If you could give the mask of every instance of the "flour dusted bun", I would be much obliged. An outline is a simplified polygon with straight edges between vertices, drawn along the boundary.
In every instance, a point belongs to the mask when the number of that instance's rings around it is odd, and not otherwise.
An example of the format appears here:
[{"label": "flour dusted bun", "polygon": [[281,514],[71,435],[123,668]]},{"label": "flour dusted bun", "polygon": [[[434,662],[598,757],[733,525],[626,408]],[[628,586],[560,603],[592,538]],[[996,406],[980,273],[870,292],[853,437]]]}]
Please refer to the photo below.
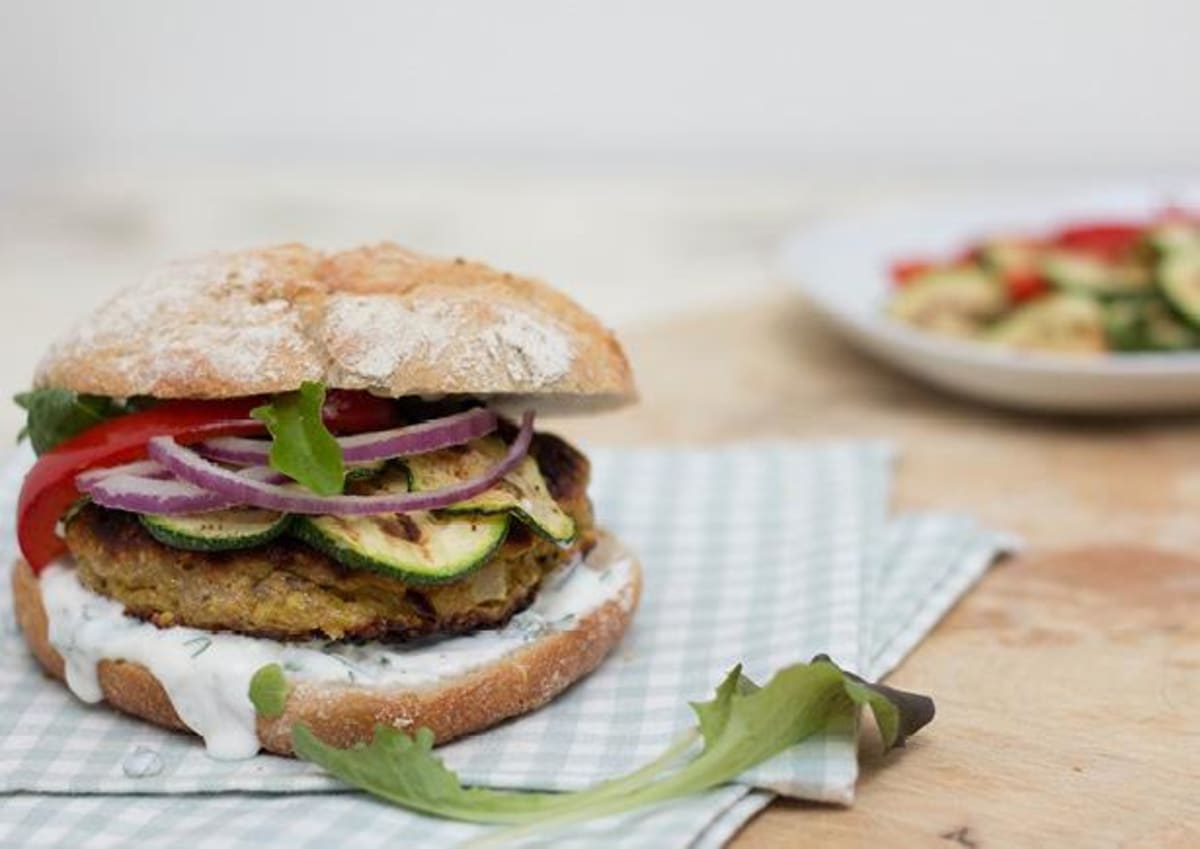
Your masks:
[{"label": "flour dusted bun", "polygon": [[[291,728],[298,722],[308,725],[320,739],[341,747],[371,740],[375,724],[382,723],[408,731],[427,726],[440,744],[538,708],[597,667],[627,629],[640,598],[641,570],[631,558],[628,578],[611,599],[586,614],[568,630],[547,632],[498,660],[429,687],[417,689],[376,689],[349,685],[297,682],[289,695],[283,715],[273,719],[259,718],[257,732],[263,748],[276,754],[292,755]],[[103,659],[97,669],[105,700],[124,712],[170,729],[189,730],[175,711],[161,683],[144,665]],[[64,680],[64,660],[48,641],[47,618],[39,580],[23,560],[13,570],[14,602],[18,620],[34,655],[49,674]],[[632,555],[607,536],[588,559],[627,558]]]},{"label": "flour dusted bun", "polygon": [[524,396],[544,406],[598,408],[631,401],[635,392],[628,361],[613,335],[574,301],[537,280],[515,276],[476,262],[428,257],[388,243],[325,254],[299,244],[215,254],[158,267],[141,283],[119,293],[51,348],[37,370],[36,385],[116,397],[217,398],[292,391],[305,381],[320,381],[332,388],[361,389],[388,396]]}]

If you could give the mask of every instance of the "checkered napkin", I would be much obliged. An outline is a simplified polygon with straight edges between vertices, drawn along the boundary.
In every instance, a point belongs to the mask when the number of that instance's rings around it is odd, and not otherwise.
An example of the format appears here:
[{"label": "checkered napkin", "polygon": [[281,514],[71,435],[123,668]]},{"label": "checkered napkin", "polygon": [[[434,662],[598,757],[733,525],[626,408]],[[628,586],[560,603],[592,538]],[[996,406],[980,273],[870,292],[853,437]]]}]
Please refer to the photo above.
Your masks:
[{"label": "checkered napkin", "polygon": [[[765,681],[775,668],[825,652],[844,667],[878,678],[899,661],[1012,540],[950,514],[909,515],[888,521],[886,510],[890,452],[883,444],[851,443],[822,445],[769,444],[701,449],[595,450],[593,494],[598,516],[637,552],[646,568],[643,606],[627,638],[597,672],[539,712],[439,750],[466,783],[515,788],[576,789],[629,770],[651,759],[693,721],[686,701],[706,698],[730,666],[743,661],[750,677]],[[477,827],[418,816],[351,792],[310,764],[269,756],[234,763],[211,760],[192,737],[160,731],[99,706],[86,706],[43,678],[17,633],[4,580],[0,608],[0,846],[123,846],[146,839],[195,847],[322,847],[352,839],[365,845],[452,846],[483,832]],[[852,801],[857,768],[853,727],[811,739],[744,776],[742,783],[655,809],[603,820],[552,838],[555,846],[719,847],[775,794],[846,804]],[[0,562],[14,555],[12,519],[16,490],[30,457],[23,453],[0,474]]]}]

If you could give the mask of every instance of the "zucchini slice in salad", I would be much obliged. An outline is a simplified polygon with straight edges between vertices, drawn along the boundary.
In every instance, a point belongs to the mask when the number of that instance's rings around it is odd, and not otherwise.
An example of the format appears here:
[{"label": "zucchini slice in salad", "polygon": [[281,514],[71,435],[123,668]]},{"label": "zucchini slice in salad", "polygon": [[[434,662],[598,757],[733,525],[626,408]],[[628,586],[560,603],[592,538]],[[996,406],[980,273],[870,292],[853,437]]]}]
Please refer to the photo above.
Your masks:
[{"label": "zucchini slice in salad", "polygon": [[1155,299],[1145,305],[1143,324],[1144,349],[1155,351],[1180,351],[1200,347],[1200,332],[1185,321],[1162,299]]},{"label": "zucchini slice in salad", "polygon": [[1150,229],[1145,237],[1145,241],[1151,248],[1155,256],[1162,257],[1177,251],[1200,251],[1200,227],[1190,222],[1179,221],[1160,224]]},{"label": "zucchini slice in salad", "polygon": [[1011,238],[1007,239],[988,239],[980,245],[978,252],[979,261],[987,269],[1002,276],[1013,274],[1030,273],[1036,272],[1043,249],[1038,243],[1028,240]]},{"label": "zucchini slice in salad", "polygon": [[[488,491],[438,512],[448,514],[491,514],[511,512],[534,531],[560,544],[570,543],[576,537],[577,529],[573,518],[561,508],[550,493],[535,458],[527,455],[515,470]],[[482,474],[501,460],[507,451],[507,446],[499,439],[493,436],[475,440],[463,446],[406,458],[404,462],[408,468],[413,491],[419,491],[442,488]]]},{"label": "zucchini slice in salad", "polygon": [[[349,567],[376,571],[412,584],[442,583],[462,578],[487,562],[506,537],[510,521],[508,514],[457,516],[443,516],[420,511],[411,513],[364,516],[296,516],[291,531],[303,541]],[[408,475],[403,467],[395,464],[374,478],[353,483],[352,489],[359,494],[379,494],[409,491]]]},{"label": "zucchini slice in salad", "polygon": [[1103,311],[1099,303],[1092,299],[1066,294],[1051,294],[1024,305],[989,330],[988,341],[1022,350],[1085,354],[1100,353],[1107,349]]},{"label": "zucchini slice in salad", "polygon": [[1104,299],[1146,295],[1152,291],[1153,281],[1148,270],[1138,265],[1124,263],[1115,264],[1082,253],[1058,250],[1046,252],[1041,261],[1041,270],[1048,280],[1060,291]]},{"label": "zucchini slice in salad", "polygon": [[1200,329],[1200,250],[1172,250],[1158,263],[1157,280],[1159,288],[1171,308],[1192,327]]},{"label": "zucchini slice in salad", "polygon": [[173,548],[196,551],[219,551],[251,548],[274,540],[286,530],[291,520],[289,515],[251,507],[238,507],[224,510],[178,515],[139,515],[140,522],[155,539]]},{"label": "zucchini slice in salad", "polygon": [[1148,345],[1146,338],[1148,305],[1151,299],[1135,298],[1124,298],[1105,302],[1102,306],[1105,331],[1110,350],[1128,352],[1145,350]]},{"label": "zucchini slice in salad", "polygon": [[1007,298],[1004,287],[997,277],[981,269],[968,267],[931,270],[911,281],[893,297],[887,308],[888,314],[893,318],[908,324],[944,334],[963,336],[973,336],[988,323],[1001,315],[1007,307]]}]

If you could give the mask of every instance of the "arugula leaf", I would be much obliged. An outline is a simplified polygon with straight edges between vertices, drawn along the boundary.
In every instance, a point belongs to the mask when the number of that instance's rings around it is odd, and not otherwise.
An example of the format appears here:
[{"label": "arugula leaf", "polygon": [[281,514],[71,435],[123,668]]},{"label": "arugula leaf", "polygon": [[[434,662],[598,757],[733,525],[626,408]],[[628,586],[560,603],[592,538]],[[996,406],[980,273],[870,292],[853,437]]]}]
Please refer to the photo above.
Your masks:
[{"label": "arugula leaf", "polygon": [[64,389],[39,389],[15,395],[13,401],[27,412],[27,424],[18,437],[18,441],[28,437],[35,451],[39,456],[100,422],[131,412],[126,405],[104,396],[80,394]]},{"label": "arugula leaf", "polygon": [[279,664],[269,664],[258,669],[251,680],[249,688],[249,697],[257,713],[264,718],[273,719],[283,714],[290,689],[282,668]]},{"label": "arugula leaf", "polygon": [[[831,728],[852,726],[860,706],[867,705],[874,711],[888,749],[932,719],[932,702],[925,697],[871,684],[846,673],[823,657],[783,668],[762,688],[744,676],[739,665],[729,672],[710,701],[692,704],[699,725],[644,768],[588,789],[571,793],[526,792],[468,788],[432,753],[433,735],[428,729],[419,729],[413,737],[387,726],[377,725],[372,743],[342,750],[323,743],[302,723],[293,727],[293,747],[299,756],[316,763],[344,781],[397,804],[427,814],[460,820],[522,827],[561,826],[586,819],[618,813],[703,791],[733,781],[741,774],[812,735]],[[691,759],[680,762],[698,738],[703,746]]]},{"label": "arugula leaf", "polygon": [[344,484],[345,466],[340,446],[324,424],[322,414],[325,398],[325,387],[320,383],[304,382],[299,391],[276,395],[269,404],[254,409],[250,414],[266,424],[273,438],[269,465],[320,495],[335,495],[341,492]]}]

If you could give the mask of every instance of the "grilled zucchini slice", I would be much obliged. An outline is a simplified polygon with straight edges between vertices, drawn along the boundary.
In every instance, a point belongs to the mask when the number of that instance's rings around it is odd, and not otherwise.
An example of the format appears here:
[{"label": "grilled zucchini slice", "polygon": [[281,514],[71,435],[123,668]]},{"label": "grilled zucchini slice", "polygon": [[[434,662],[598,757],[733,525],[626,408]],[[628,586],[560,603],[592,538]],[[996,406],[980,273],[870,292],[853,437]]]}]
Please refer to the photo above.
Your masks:
[{"label": "grilled zucchini slice", "polygon": [[[445,514],[491,514],[511,512],[534,531],[560,544],[570,543],[576,537],[577,529],[573,518],[560,507],[550,493],[535,458],[527,455],[516,469],[493,487],[480,495],[440,511]],[[502,460],[508,448],[500,438],[491,436],[473,441],[463,446],[406,458],[405,463],[409,471],[412,489],[416,491],[439,489],[482,474]]]},{"label": "grilled zucchini slice", "polygon": [[1134,264],[1115,264],[1077,252],[1055,250],[1046,253],[1041,262],[1042,273],[1056,288],[1063,292],[1103,299],[1143,296],[1153,291],[1153,280],[1147,268]]},{"label": "grilled zucchini slice", "polygon": [[139,515],[140,522],[155,539],[173,548],[195,551],[218,551],[247,549],[272,541],[286,530],[291,520],[290,515],[249,507],[239,507],[225,510],[179,515]]},{"label": "grilled zucchini slice", "polygon": [[1159,289],[1172,309],[1185,321],[1194,328],[1200,329],[1200,249],[1181,249],[1169,251],[1160,261],[1157,270],[1157,281]]},{"label": "grilled zucchini slice", "polygon": [[1043,248],[1035,241],[1019,239],[988,239],[979,248],[978,255],[980,263],[989,270],[1003,277],[1012,274],[1034,273],[1038,271],[1038,264]]},{"label": "grilled zucchini slice", "polygon": [[970,336],[977,334],[987,323],[1001,315],[1007,306],[1007,298],[1004,287],[998,277],[978,268],[952,268],[929,271],[907,284],[889,303],[888,312],[891,317],[908,324],[947,335]]},{"label": "grilled zucchini slice", "polygon": [[1105,332],[1111,350],[1129,352],[1146,350],[1148,344],[1146,338],[1147,324],[1146,319],[1150,299],[1134,298],[1127,298],[1105,302],[1102,307]]},{"label": "grilled zucchini slice", "polygon": [[1156,299],[1146,304],[1144,319],[1144,333],[1145,349],[1164,352],[1188,350],[1200,347],[1200,332],[1183,319],[1163,299]]},{"label": "grilled zucchini slice", "polygon": [[1160,224],[1151,229],[1146,236],[1146,242],[1150,247],[1154,256],[1163,257],[1178,251],[1200,251],[1200,228],[1189,222],[1180,221]]},{"label": "grilled zucchini slice", "polygon": [[[291,530],[297,537],[349,567],[376,571],[412,584],[444,583],[462,578],[488,561],[506,538],[510,520],[507,513],[488,515],[442,515],[420,511],[411,513],[368,516],[297,516]],[[409,475],[403,467],[396,463],[373,478],[352,483],[351,487],[356,494],[380,494],[409,491]]]},{"label": "grilled zucchini slice", "polygon": [[990,329],[987,338],[991,342],[1023,350],[1084,354],[1100,353],[1107,350],[1104,316],[1100,304],[1093,299],[1067,294],[1051,294],[1024,305]]}]

